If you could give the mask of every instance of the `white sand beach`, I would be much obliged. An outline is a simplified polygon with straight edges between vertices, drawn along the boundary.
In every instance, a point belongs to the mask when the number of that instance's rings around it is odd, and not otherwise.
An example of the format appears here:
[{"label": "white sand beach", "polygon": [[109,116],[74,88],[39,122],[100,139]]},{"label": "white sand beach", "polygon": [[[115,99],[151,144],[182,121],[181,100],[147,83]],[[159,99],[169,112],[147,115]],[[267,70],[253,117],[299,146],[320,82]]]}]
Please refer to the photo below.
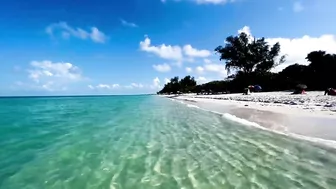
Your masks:
[{"label": "white sand beach", "polygon": [[291,95],[291,92],[274,92],[252,93],[251,95],[233,94],[211,95],[202,95],[190,94],[180,95],[174,99],[182,100],[185,103],[193,105],[206,110],[222,113],[227,113],[237,117],[257,124],[263,127],[276,132],[295,134],[302,136],[312,137],[317,139],[335,141],[336,145],[336,97],[332,96],[324,96],[324,91],[316,91],[301,95]]},{"label": "white sand beach", "polygon": [[253,93],[250,95],[234,94],[212,95],[186,95],[178,98],[190,98],[205,99],[220,100],[224,100],[226,104],[230,103],[239,106],[245,106],[247,105],[255,109],[265,110],[269,111],[282,113],[289,114],[303,114],[311,116],[336,116],[336,96],[325,96],[323,91],[313,91],[303,95],[292,95],[291,92],[273,92]]}]

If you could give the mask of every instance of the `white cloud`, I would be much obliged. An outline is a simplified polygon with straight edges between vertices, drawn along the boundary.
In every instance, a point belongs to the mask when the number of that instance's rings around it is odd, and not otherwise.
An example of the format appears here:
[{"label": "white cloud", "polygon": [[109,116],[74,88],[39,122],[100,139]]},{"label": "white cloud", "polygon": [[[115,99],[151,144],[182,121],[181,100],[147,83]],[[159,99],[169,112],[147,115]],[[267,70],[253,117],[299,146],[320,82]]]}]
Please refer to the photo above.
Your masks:
[{"label": "white cloud", "polygon": [[159,78],[157,77],[153,79],[152,84],[150,87],[150,88],[155,89],[160,89],[163,87],[159,84],[161,83]]},{"label": "white cloud", "polygon": [[206,50],[199,50],[194,48],[190,45],[185,45],[183,48],[184,53],[188,56],[193,57],[198,57],[203,58],[207,57],[211,55],[210,51]]},{"label": "white cloud", "polygon": [[212,61],[208,59],[204,59],[204,61],[203,59],[204,63],[208,64],[212,63]]},{"label": "white cloud", "polygon": [[33,68],[28,70],[29,76],[29,78],[33,79],[34,81],[38,83],[46,79],[52,78],[56,78],[62,80],[73,81],[77,81],[82,79],[82,76],[80,72],[79,68],[70,63],[54,63],[50,61],[46,60],[44,61],[32,61],[30,65]]},{"label": "white cloud", "polygon": [[93,27],[90,29],[92,30],[90,34],[90,38],[95,42],[100,43],[106,43],[104,42],[108,39],[107,38],[104,33],[101,32],[97,29],[99,28]]},{"label": "white cloud", "polygon": [[238,30],[238,34],[243,33],[248,34],[246,35],[251,35],[251,31],[249,26],[244,26],[243,28]]},{"label": "white cloud", "polygon": [[144,86],[140,83],[133,83],[130,85],[134,88],[143,88]]},{"label": "white cloud", "polygon": [[95,86],[91,85],[88,85],[88,89],[89,88],[93,90],[95,89],[102,90],[110,90],[117,89],[121,86],[118,84],[111,84],[113,85],[105,84],[99,84]]},{"label": "white cloud", "polygon": [[32,61],[29,68],[27,70],[28,74],[28,78],[33,82],[31,83],[24,83],[23,85],[30,88],[42,90],[55,91],[66,90],[69,84],[81,81],[85,79],[82,75],[80,69],[76,66],[70,63],[58,62],[54,63],[50,61],[46,60],[44,61]]},{"label": "white cloud", "polygon": [[295,2],[294,1],[293,7],[293,11],[296,12],[300,12],[304,10],[304,8],[301,2],[299,1]]},{"label": "white cloud", "polygon": [[182,51],[181,47],[177,46],[166,45],[164,44],[157,46],[151,46],[151,40],[147,37],[146,36],[145,40],[140,42],[140,49],[143,51],[147,52],[152,53],[164,59],[166,59],[180,61],[183,59]]},{"label": "white cloud", "polygon": [[166,78],[164,79],[165,83],[166,84],[170,82],[170,79]]},{"label": "white cloud", "polygon": [[112,88],[119,88],[121,86],[118,84],[114,84],[113,83]]},{"label": "white cloud", "polygon": [[215,64],[211,63],[209,64],[205,64],[204,66],[204,70],[210,72],[216,73],[221,77],[225,77],[227,76],[227,72],[225,68],[225,64]]},{"label": "white cloud", "polygon": [[197,66],[196,68],[196,72],[200,74],[203,74],[204,70],[204,68],[200,66]]},{"label": "white cloud", "polygon": [[208,80],[204,77],[199,77],[195,79],[198,85],[199,84],[203,84],[207,82]]},{"label": "white cloud", "polygon": [[[316,37],[305,35],[301,37],[291,38],[282,37],[274,38],[269,38],[265,37],[267,42],[271,45],[276,44],[274,43],[279,42],[281,47],[280,55],[286,55],[286,62],[279,66],[274,69],[273,71],[277,72],[290,65],[297,63],[305,65],[309,64],[306,59],[307,54],[313,51],[323,50],[329,53],[336,53],[336,36],[331,34],[326,34]],[[246,30],[250,31],[250,29],[246,26]]]},{"label": "white cloud", "polygon": [[111,89],[110,85],[104,84],[100,84],[96,86],[96,88],[101,89]]},{"label": "white cloud", "polygon": [[70,26],[65,22],[60,22],[58,23],[54,23],[50,25],[46,28],[46,32],[51,36],[53,36],[56,34],[54,33],[60,32],[61,36],[66,39],[71,38],[69,37],[74,37],[85,40],[87,39],[91,39],[93,42],[100,43],[104,43],[106,42],[108,38],[103,32],[99,31],[99,29],[95,27],[91,27],[91,31],[87,31],[83,29],[79,28],[74,28]]},{"label": "white cloud", "polygon": [[219,64],[211,63],[204,63],[204,65],[202,66],[197,66],[195,69],[197,74],[203,75],[207,75],[209,74],[213,75],[214,72],[216,75],[216,77],[224,78],[227,77],[227,72],[225,68],[225,64],[223,63],[217,63]]},{"label": "white cloud", "polygon": [[210,51],[206,50],[199,50],[194,48],[190,45],[186,45],[182,48],[181,46],[177,45],[167,45],[163,44],[156,46],[151,44],[151,39],[146,36],[144,41],[140,41],[140,50],[150,53],[154,54],[159,57],[163,59],[170,60],[174,62],[173,65],[181,66],[184,61],[187,62],[193,62],[195,57],[196,58],[203,58],[207,57],[211,55]]},{"label": "white cloud", "polygon": [[171,69],[170,65],[169,65],[165,63],[164,64],[154,65],[153,66],[154,69],[159,72],[167,72],[171,71]]},{"label": "white cloud", "polygon": [[125,21],[127,20],[121,19],[120,20],[120,21],[123,26],[136,28],[137,27],[139,26],[137,25],[136,24],[131,22],[129,22]]},{"label": "white cloud", "polygon": [[187,73],[191,73],[193,71],[192,68],[188,67],[185,68],[185,69]]}]

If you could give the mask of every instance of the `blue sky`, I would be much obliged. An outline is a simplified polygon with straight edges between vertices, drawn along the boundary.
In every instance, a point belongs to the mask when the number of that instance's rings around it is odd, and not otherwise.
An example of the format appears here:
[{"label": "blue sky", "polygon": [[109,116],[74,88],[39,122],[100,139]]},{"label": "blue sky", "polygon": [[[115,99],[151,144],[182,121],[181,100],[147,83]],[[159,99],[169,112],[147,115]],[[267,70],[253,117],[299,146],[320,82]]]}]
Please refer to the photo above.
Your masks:
[{"label": "blue sky", "polygon": [[240,31],[244,31],[258,37],[265,37],[271,43],[280,42],[282,49],[282,53],[288,55],[287,63],[273,71],[278,71],[289,64],[296,63],[307,64],[304,59],[305,55],[312,50],[325,50],[336,54],[336,42],[335,38],[336,28],[332,21],[336,14],[333,9],[336,5],[336,1],[330,0],[284,0],[275,2],[268,0],[158,0],[125,0],[121,1],[91,0],[72,1],[66,0],[51,1],[35,0],[5,0],[0,7],[0,83],[0,95],[60,95],[83,94],[133,94],[155,92],[161,88],[167,79],[176,76],[194,75],[199,83],[226,78],[225,63],[218,61],[218,57],[213,52],[213,48],[223,44],[225,38],[230,35],[235,35]]}]

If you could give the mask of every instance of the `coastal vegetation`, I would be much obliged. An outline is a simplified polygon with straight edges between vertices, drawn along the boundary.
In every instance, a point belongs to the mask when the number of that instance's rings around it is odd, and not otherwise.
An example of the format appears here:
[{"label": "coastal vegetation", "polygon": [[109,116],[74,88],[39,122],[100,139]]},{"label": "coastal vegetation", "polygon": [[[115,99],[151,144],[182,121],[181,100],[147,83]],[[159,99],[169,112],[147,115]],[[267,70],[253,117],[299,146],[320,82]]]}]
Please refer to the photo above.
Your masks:
[{"label": "coastal vegetation", "polygon": [[271,46],[266,42],[264,38],[257,39],[247,35],[246,33],[242,33],[236,36],[230,36],[226,38],[225,46],[219,46],[214,50],[220,57],[220,61],[222,61],[229,75],[228,77],[218,81],[213,81],[203,84],[197,85],[195,78],[189,75],[179,80],[179,77],[174,77],[164,86],[162,90],[158,92],[159,94],[174,93],[183,93],[194,92],[198,93],[202,92],[209,93],[236,92],[242,92],[244,88],[250,85],[258,85],[262,86],[263,91],[269,91],[290,90],[299,84],[304,84],[308,86],[308,90],[323,90],[336,87],[336,54],[329,54],[324,51],[319,50],[308,53],[306,59],[310,63],[307,65],[303,65],[296,63],[288,66],[278,73],[270,71],[274,68],[286,62],[286,55],[280,56],[280,44],[278,43]]}]

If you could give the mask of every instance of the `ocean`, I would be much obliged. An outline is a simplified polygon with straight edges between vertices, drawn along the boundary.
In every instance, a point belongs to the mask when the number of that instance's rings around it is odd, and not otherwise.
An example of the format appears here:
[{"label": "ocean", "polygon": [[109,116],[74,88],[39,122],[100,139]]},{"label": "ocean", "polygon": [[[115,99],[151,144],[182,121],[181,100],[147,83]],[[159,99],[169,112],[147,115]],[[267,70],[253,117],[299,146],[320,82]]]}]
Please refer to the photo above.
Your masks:
[{"label": "ocean", "polygon": [[98,96],[96,97],[54,97],[0,98],[0,189],[7,189],[155,189],[245,189],[250,188],[287,189],[294,188],[315,189],[320,188],[329,189],[336,188],[336,151],[302,140],[291,138],[234,122],[218,114],[212,113],[165,98],[154,96]]}]

